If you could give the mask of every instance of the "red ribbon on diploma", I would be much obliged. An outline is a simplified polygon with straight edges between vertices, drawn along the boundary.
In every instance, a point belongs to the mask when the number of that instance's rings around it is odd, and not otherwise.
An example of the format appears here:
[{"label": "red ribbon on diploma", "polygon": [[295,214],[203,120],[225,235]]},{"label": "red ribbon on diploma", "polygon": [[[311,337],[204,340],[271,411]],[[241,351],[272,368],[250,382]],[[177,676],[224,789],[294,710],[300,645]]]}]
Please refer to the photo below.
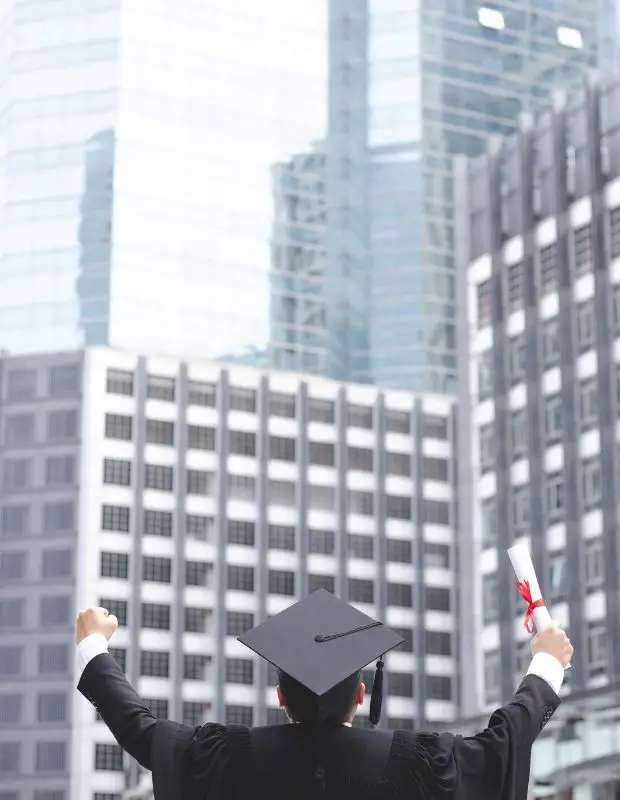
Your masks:
[{"label": "red ribbon on diploma", "polygon": [[521,597],[525,600],[528,605],[524,622],[524,626],[529,634],[533,634],[535,629],[533,617],[534,609],[544,607],[544,602],[542,598],[534,601],[532,599],[529,581],[519,581],[517,584],[517,589]]}]

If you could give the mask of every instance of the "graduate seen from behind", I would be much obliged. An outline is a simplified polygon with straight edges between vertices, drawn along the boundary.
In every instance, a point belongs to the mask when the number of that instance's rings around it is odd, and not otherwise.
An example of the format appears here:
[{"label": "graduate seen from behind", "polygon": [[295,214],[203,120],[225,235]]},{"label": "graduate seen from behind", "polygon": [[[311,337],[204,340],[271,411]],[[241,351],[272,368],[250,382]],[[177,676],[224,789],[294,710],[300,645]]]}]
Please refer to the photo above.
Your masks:
[{"label": "graduate seen from behind", "polygon": [[105,609],[89,609],[78,616],[76,637],[84,669],[77,689],[95,706],[121,747],[153,774],[154,800],[301,800],[326,797],[341,800],[419,799],[438,800],[526,800],[533,743],[560,703],[558,695],[573,649],[564,632],[555,624],[532,640],[533,656],[529,671],[510,703],[494,713],[487,729],[475,737],[352,728],[352,721],[367,691],[361,680],[361,669],[377,660],[377,667],[370,705],[370,722],[376,725],[380,717],[383,656],[403,641],[395,632],[321,589],[240,637],[240,641],[275,667],[279,674],[278,699],[292,724],[249,728],[208,723],[197,728],[155,718],[127,680],[106,646],[118,623]]}]

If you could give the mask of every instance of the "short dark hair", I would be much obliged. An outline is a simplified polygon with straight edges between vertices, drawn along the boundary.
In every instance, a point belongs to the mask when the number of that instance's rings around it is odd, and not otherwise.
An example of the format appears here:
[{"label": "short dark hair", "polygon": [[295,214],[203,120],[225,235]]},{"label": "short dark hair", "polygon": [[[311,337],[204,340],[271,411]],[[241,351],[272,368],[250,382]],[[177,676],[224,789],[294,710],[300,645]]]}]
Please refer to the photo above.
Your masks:
[{"label": "short dark hair", "polygon": [[294,721],[303,724],[335,723],[340,724],[347,720],[355,702],[355,698],[361,682],[361,670],[355,673],[339,683],[319,699],[316,695],[299,682],[286,673],[278,670],[278,682],[285,701],[285,705]]}]

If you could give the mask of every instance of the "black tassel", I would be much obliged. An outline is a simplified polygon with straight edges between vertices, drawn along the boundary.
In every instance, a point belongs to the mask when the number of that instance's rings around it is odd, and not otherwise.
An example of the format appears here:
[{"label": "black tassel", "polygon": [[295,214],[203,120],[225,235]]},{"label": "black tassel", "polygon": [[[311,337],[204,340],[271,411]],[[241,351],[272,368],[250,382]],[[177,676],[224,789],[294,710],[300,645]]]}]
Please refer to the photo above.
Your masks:
[{"label": "black tassel", "polygon": [[370,703],[369,716],[369,722],[374,728],[378,723],[381,717],[382,705],[383,683],[383,670],[384,666],[383,657],[377,662],[373,684]]}]

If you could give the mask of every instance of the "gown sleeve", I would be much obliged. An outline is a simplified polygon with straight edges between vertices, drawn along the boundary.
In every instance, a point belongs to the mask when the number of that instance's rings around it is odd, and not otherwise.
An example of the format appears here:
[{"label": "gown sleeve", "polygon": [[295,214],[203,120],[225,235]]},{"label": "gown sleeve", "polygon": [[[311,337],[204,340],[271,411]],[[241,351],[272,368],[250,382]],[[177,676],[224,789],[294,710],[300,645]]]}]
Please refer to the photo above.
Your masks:
[{"label": "gown sleeve", "polygon": [[526,800],[530,777],[531,753],[534,742],[559,705],[560,699],[547,683],[539,677],[532,675],[525,678],[511,702],[493,714],[486,729],[478,735],[467,737],[451,734],[420,734],[413,736],[409,745],[411,758],[407,758],[406,746],[402,738],[399,745],[401,768],[409,770],[409,777],[421,798],[448,800]]},{"label": "gown sleeve", "polygon": [[202,800],[206,797],[224,797],[235,796],[239,768],[243,762],[239,759],[245,756],[249,747],[249,732],[247,728],[236,726],[225,726],[214,723],[209,723],[196,730],[187,752],[187,784],[191,800]]}]

